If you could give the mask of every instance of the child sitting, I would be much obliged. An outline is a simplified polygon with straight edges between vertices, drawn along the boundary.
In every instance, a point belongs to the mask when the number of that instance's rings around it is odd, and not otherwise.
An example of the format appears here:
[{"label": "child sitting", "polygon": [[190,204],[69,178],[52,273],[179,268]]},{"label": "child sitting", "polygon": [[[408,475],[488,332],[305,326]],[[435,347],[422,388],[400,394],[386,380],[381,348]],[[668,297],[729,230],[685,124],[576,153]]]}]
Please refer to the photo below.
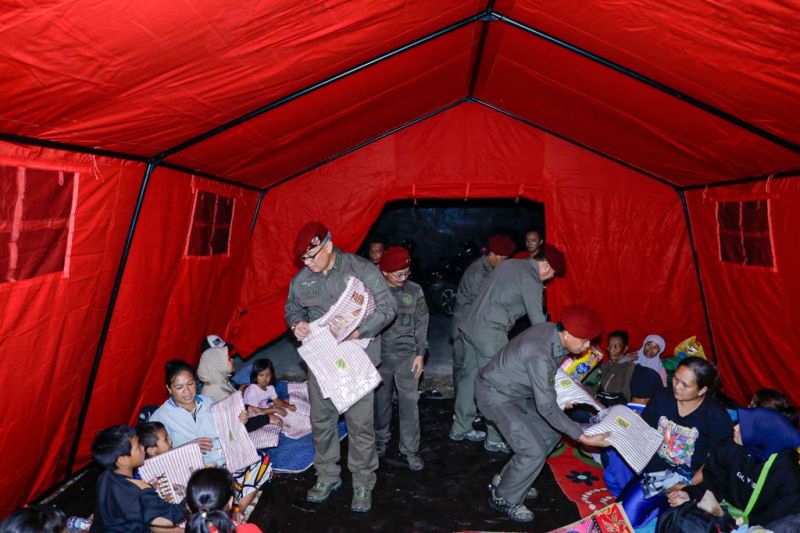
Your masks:
[{"label": "child sitting", "polygon": [[145,453],[145,458],[149,459],[172,449],[173,444],[164,425],[160,422],[147,422],[136,425],[136,432],[139,439],[139,443],[144,447]]},{"label": "child sitting", "polygon": [[246,425],[249,432],[270,423],[281,425],[281,421],[275,414],[285,415],[287,410],[295,411],[296,407],[280,397],[275,386],[276,382],[273,365],[269,359],[264,358],[254,361],[250,377],[250,384],[244,392],[243,399],[251,418]]},{"label": "child sitting", "polygon": [[788,397],[782,392],[778,390],[769,388],[762,388],[753,394],[749,406],[750,408],[759,407],[774,409],[780,413],[795,427],[797,427],[800,416],[796,407],[792,405]]},{"label": "child sitting", "polygon": [[218,468],[207,468],[195,471],[188,482],[186,504],[191,514],[187,521],[185,529],[186,533],[227,533],[235,531],[237,533],[261,533],[261,529],[256,524],[239,524],[231,520],[229,513],[232,509],[235,491],[233,479],[226,469]]},{"label": "child sitting", "polygon": [[113,426],[98,433],[92,444],[92,450],[95,461],[106,470],[98,478],[96,507],[91,532],[149,533],[152,527],[160,531],[183,531],[174,525],[184,520],[185,510],[181,505],[168,503],[161,499],[153,488],[143,481],[134,479],[133,474],[135,469],[144,464],[145,452],[134,430],[126,426]]}]

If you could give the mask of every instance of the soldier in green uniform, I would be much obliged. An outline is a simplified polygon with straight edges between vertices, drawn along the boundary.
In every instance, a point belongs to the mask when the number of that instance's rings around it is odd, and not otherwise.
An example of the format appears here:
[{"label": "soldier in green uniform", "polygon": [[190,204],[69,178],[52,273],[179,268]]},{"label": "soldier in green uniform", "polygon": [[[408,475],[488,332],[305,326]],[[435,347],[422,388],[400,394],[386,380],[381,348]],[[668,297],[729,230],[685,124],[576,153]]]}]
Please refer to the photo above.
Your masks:
[{"label": "soldier in green uniform", "polygon": [[[343,252],[334,246],[330,232],[321,222],[310,222],[301,229],[296,240],[294,250],[306,266],[291,280],[288,299],[285,305],[285,320],[297,339],[302,341],[310,332],[309,323],[319,318],[333,306],[343,292],[351,276],[358,278],[372,291],[377,309],[350,335],[349,339],[372,338],[366,350],[373,364],[380,365],[380,333],[396,315],[396,304],[379,270],[370,262],[363,258]],[[331,401],[322,397],[316,377],[310,372],[309,383],[310,416],[315,454],[314,463],[317,474],[317,481],[307,494],[307,501],[318,503],[325,501],[333,491],[341,486],[339,459],[340,445],[338,434],[339,413]],[[344,412],[348,430],[348,466],[353,478],[353,495],[351,510],[358,512],[370,511],[378,464],[375,443],[373,412],[373,394],[369,393]]]},{"label": "soldier in green uniform", "polygon": [[379,369],[383,382],[375,391],[375,425],[376,447],[379,458],[383,456],[390,437],[393,389],[397,390],[399,417],[399,448],[412,471],[423,470],[425,461],[419,456],[420,431],[418,404],[418,383],[424,368],[424,358],[428,345],[427,337],[429,320],[428,309],[421,286],[409,280],[411,259],[407,249],[399,246],[392,246],[381,256],[380,268],[388,286],[397,303],[397,317],[381,334],[381,345],[382,363]]},{"label": "soldier in green uniform", "polygon": [[529,328],[510,341],[480,370],[475,389],[477,402],[483,414],[495,423],[510,444],[514,454],[499,475],[494,476],[491,485],[490,505],[516,521],[528,522],[533,520],[533,514],[522,502],[534,492],[531,487],[541,471],[549,454],[564,434],[586,446],[609,446],[605,439],[609,434],[587,436],[557,405],[554,378],[560,361],[567,353],[578,354],[589,348],[590,340],[599,335],[602,328],[600,319],[596,312],[584,306],[573,305],[563,309],[559,324],[539,323]]},{"label": "soldier in green uniform", "polygon": [[[472,425],[476,412],[474,393],[475,380],[478,372],[508,341],[508,333],[518,319],[526,314],[532,325],[546,321],[542,304],[543,284],[562,272],[565,266],[562,254],[552,246],[544,245],[545,255],[539,259],[510,259],[503,262],[490,274],[480,295],[471,307],[465,320],[460,326],[464,347],[464,365],[455,402],[455,418],[449,435],[452,440],[482,440],[480,433],[473,429]],[[510,453],[510,449],[495,428],[489,424],[483,445],[487,450]]]},{"label": "soldier in green uniform", "polygon": [[489,253],[473,261],[464,272],[459,283],[456,295],[456,304],[453,316],[452,326],[453,352],[453,384],[456,394],[463,366],[464,356],[463,343],[460,332],[459,326],[466,316],[472,303],[477,299],[489,274],[504,260],[513,254],[515,246],[512,238],[502,235],[493,235],[488,242]]}]

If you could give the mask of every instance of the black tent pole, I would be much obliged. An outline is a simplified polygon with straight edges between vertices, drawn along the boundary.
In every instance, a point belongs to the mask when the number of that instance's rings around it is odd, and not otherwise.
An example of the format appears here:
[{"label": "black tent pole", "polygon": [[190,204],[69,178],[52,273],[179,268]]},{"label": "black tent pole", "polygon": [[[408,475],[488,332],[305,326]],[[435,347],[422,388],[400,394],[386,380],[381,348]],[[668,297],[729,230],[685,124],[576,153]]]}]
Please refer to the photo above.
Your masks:
[{"label": "black tent pole", "polygon": [[252,238],[262,202],[263,199],[266,193],[266,189],[261,189],[258,198],[253,215],[251,223],[250,232],[251,239]]},{"label": "black tent pole", "polygon": [[772,174],[757,176],[753,176],[741,178],[722,181],[691,185],[682,188],[684,191],[729,186],[731,186],[748,183],[753,183],[772,180],[773,179],[800,178],[800,169],[793,170],[782,172],[777,172]]},{"label": "black tent pole", "polygon": [[677,191],[679,189],[677,185],[667,180],[615,157],[584,144],[571,138],[555,132],[536,123],[475,97],[469,97],[468,100],[477,103],[529,126],[556,137],[578,147],[588,151],[656,181]]},{"label": "black tent pole", "polygon": [[510,25],[525,32],[584,57],[634,79],[706,112],[748,131],[773,143],[796,153],[800,153],[800,145],[783,138],[698,99],[686,94],[655,80],[558,38],[554,36],[498,13],[493,13],[497,18]]},{"label": "black tent pole", "polygon": [[478,78],[483,57],[483,53],[490,23],[492,21],[500,20],[492,14],[492,12],[494,5],[494,0],[489,0],[485,15],[481,18],[482,26],[471,75],[468,96],[473,97]]},{"label": "black tent pole", "polygon": [[386,60],[480,20],[487,14],[483,10],[481,12],[446,27],[414,40],[399,47],[322,80],[309,86],[278,99],[232,120],[208,131],[187,140],[159,154],[156,159],[161,160],[250,120],[301,97]]},{"label": "black tent pole", "polygon": [[149,181],[156,165],[154,162],[149,162],[146,167],[135,207],[130,224],[126,240],[120,260],[105,316],[84,397],[73,442],[68,459],[66,469],[66,479],[71,476],[80,441],[88,411],[104,348],[127,261]]},{"label": "black tent pole", "polygon": [[681,201],[686,227],[688,234],[695,272],[697,277],[700,295],[711,346],[712,358],[713,362],[717,363],[717,355],[712,326],[700,267],[698,257],[693,231],[690,214],[685,196],[685,191],[679,188],[677,191]]}]

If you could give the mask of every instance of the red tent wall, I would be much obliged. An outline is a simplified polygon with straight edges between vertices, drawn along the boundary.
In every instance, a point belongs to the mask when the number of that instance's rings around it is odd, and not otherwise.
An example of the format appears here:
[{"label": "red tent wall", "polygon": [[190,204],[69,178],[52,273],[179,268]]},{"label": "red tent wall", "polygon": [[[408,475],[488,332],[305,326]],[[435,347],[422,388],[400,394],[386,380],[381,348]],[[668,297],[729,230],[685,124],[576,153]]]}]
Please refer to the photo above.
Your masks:
[{"label": "red tent wall", "polygon": [[701,303],[679,196],[673,189],[607,160],[477,104],[462,104],[267,192],[254,235],[252,263],[248,267],[243,293],[243,316],[235,321],[230,331],[244,354],[286,331],[282,310],[290,279],[300,266],[290,254],[291,243],[300,226],[309,220],[320,219],[331,227],[336,244],[346,250],[355,250],[387,201],[405,198],[511,198],[522,196],[544,202],[549,240],[565,250],[570,264],[566,278],[555,281],[547,293],[554,313],[570,301],[595,305],[605,317],[607,328],[626,328],[636,343],[649,333],[658,332],[674,343],[695,334],[707,340]]},{"label": "red tent wall", "polygon": [[0,486],[4,487],[0,510],[0,518],[63,478],[93,360],[130,221],[144,172],[142,164],[38,148],[0,143],[0,165],[80,172],[68,277],[54,273],[11,283],[0,283],[0,350],[3,355],[0,367],[0,389],[3,395],[3,407],[0,411]]},{"label": "red tent wall", "polygon": [[[244,268],[249,252],[250,226],[259,193],[159,168],[154,173],[147,191],[103,355],[75,465],[80,466],[91,460],[89,447],[96,432],[110,425],[131,422],[142,405],[161,403],[166,397],[163,378],[163,363],[172,358],[183,358],[194,364],[198,360],[200,340],[209,333],[225,334],[225,328],[236,308]],[[205,257],[184,257],[196,189],[235,198],[235,203],[230,238],[230,254]]]},{"label": "red tent wall", "polygon": [[[687,198],[697,247],[703,283],[707,295],[711,326],[726,392],[741,401],[748,401],[751,394],[760,387],[772,386],[789,394],[795,405],[800,405],[800,369],[796,362],[797,348],[800,344],[800,306],[800,252],[798,248],[797,230],[800,226],[800,179],[789,178],[738,185],[688,191]],[[768,199],[775,268],[739,265],[721,261],[717,217],[717,202],[748,201]]]}]

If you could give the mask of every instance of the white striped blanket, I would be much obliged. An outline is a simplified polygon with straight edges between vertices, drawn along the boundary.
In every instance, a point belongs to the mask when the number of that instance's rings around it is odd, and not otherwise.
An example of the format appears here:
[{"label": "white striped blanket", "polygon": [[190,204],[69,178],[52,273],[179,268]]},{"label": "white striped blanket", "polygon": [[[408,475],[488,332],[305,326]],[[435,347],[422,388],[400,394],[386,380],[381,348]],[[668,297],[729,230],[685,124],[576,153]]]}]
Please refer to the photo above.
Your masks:
[{"label": "white striped blanket", "polygon": [[195,470],[204,468],[202,453],[197,443],[189,443],[149,459],[137,470],[143,480],[153,486],[161,498],[170,503],[179,503],[185,498],[188,481]]},{"label": "white striped blanket", "polygon": [[241,391],[236,391],[225,399],[215,403],[211,409],[218,432],[223,454],[226,460],[226,468],[232,472],[236,472],[260,460],[259,456],[253,443],[249,437],[245,427],[239,419],[239,415],[245,408]]},{"label": "white striped blanket", "polygon": [[281,428],[278,426],[273,424],[269,424],[247,434],[248,435],[256,449],[269,448],[277,446],[279,442],[279,436],[281,432]]},{"label": "white striped blanket", "polygon": [[286,415],[277,415],[283,420],[283,433],[290,438],[297,439],[302,437],[311,433],[312,429],[310,419],[310,403],[308,397],[308,386],[307,382],[289,384],[289,403],[295,407],[295,411],[287,410]]},{"label": "white striped blanket", "polygon": [[624,405],[615,405],[601,412],[596,416],[602,420],[586,429],[585,434],[592,435],[608,432],[612,433],[606,439],[620,454],[627,463],[637,474],[641,473],[663,442],[662,436],[653,428],[648,425],[640,416]]},{"label": "white striped blanket", "polygon": [[568,405],[574,405],[583,404],[588,405],[594,408],[599,412],[606,408],[601,404],[580,384],[567,374],[561,368],[556,371],[554,382],[558,406],[563,410]]},{"label": "white striped blanket", "polygon": [[377,386],[381,380],[380,375],[364,350],[357,341],[345,341],[338,344],[331,333],[326,330],[306,340],[298,350],[300,355],[308,365],[310,370],[318,381],[323,398],[330,398],[339,413],[343,413]]},{"label": "white striped blanket", "polygon": [[374,298],[370,290],[365,286],[361,280],[351,276],[348,281],[345,289],[337,301],[323,316],[309,324],[311,331],[310,337],[322,330],[329,330],[337,341],[342,341],[348,336],[363,322],[364,318],[373,313],[376,308]]}]

